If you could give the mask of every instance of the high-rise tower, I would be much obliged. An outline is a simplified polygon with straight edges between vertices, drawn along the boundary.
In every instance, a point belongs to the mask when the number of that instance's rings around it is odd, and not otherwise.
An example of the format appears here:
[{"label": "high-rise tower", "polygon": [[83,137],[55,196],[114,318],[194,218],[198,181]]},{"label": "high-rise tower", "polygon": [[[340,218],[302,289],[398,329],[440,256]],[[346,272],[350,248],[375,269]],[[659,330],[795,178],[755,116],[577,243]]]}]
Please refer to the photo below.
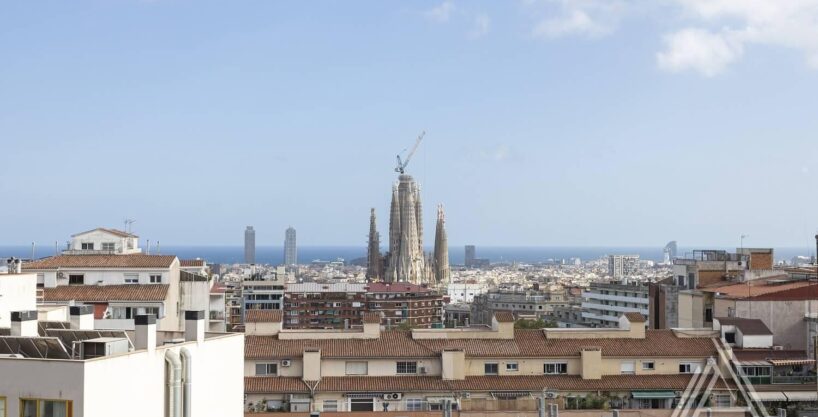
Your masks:
[{"label": "high-rise tower", "polygon": [[244,243],[244,260],[246,264],[255,264],[255,232],[252,226],[247,226],[244,235],[245,242]]},{"label": "high-rise tower", "polygon": [[285,230],[284,255],[284,264],[288,266],[295,265],[297,264],[297,253],[296,234],[296,230],[291,226]]},{"label": "high-rise tower", "polygon": [[419,188],[411,175],[401,174],[398,182],[393,188],[390,218],[390,251],[389,264],[384,278],[385,282],[408,282],[419,284],[426,282],[426,272],[422,241],[422,219],[420,215],[421,204],[419,197]]},{"label": "high-rise tower", "polygon": [[368,281],[373,282],[380,281],[383,276],[383,267],[382,258],[380,252],[380,237],[376,227],[376,220],[375,209],[371,208],[370,225],[368,240],[367,259],[367,268],[366,277]]},{"label": "high-rise tower", "polygon": [[448,253],[448,248],[447,237],[445,227],[445,217],[442,203],[438,206],[436,230],[435,235],[434,255],[433,259],[434,279],[437,284],[442,284],[447,285],[450,281],[450,271]]}]

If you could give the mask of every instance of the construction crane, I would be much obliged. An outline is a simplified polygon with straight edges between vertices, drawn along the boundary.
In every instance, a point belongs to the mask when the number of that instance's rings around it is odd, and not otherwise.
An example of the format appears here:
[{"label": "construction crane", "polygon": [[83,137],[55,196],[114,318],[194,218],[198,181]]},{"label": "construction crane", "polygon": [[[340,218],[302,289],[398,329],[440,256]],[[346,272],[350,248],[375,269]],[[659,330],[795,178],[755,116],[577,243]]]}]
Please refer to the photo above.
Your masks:
[{"label": "construction crane", "polygon": [[415,144],[409,152],[404,160],[402,162],[400,154],[397,155],[397,166],[394,171],[404,175],[406,167],[410,161],[410,160],[416,151],[421,141],[425,135],[425,130],[417,137]]}]

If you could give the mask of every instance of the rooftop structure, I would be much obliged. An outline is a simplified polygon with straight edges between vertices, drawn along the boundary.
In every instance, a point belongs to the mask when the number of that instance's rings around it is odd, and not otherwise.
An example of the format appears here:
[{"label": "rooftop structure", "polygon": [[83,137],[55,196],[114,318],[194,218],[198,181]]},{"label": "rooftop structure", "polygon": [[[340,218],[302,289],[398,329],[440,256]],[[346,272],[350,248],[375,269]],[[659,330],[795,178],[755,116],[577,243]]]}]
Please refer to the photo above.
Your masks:
[{"label": "rooftop structure", "polygon": [[244,262],[247,264],[255,264],[256,262],[255,231],[252,226],[247,226],[244,233]]}]

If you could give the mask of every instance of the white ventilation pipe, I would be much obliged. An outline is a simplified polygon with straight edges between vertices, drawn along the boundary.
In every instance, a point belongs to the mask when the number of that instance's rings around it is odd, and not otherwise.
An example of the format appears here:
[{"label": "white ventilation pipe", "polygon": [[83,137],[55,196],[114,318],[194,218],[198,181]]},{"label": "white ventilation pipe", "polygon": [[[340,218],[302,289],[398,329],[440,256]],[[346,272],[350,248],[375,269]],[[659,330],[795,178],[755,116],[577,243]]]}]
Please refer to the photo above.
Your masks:
[{"label": "white ventilation pipe", "polygon": [[172,350],[167,350],[165,356],[165,360],[171,368],[171,372],[168,373],[167,383],[168,395],[168,405],[167,415],[170,417],[181,417],[181,391],[182,365],[178,354]]},{"label": "white ventilation pipe", "polygon": [[192,356],[190,352],[186,347],[182,347],[180,351],[182,360],[183,376],[183,387],[184,385],[183,394],[184,399],[183,402],[183,417],[191,417],[191,402],[192,380]]}]

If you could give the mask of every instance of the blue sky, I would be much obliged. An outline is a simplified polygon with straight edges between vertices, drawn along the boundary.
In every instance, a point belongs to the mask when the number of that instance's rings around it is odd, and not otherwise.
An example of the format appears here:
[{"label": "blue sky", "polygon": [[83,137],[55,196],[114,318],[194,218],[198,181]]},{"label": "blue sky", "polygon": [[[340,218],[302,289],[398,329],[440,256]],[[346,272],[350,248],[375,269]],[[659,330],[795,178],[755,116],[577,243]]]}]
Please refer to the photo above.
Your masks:
[{"label": "blue sky", "polygon": [[395,154],[410,146],[421,129],[428,133],[408,170],[422,183],[428,244],[433,233],[434,204],[445,204],[451,244],[496,245],[662,245],[673,238],[683,245],[735,246],[743,233],[754,246],[809,246],[818,225],[815,179],[818,163],[818,0],[665,0],[657,2],[616,0],[436,1],[123,1],[3,2],[0,9],[0,134],[5,156],[0,164],[0,187],[3,191],[1,244],[63,241],[72,233],[98,226],[120,226],[125,216],[137,219],[134,229],[143,237],[169,244],[241,244],[245,225],[255,225],[259,244],[281,244],[286,226],[295,226],[304,245],[364,244],[370,206],[377,209],[381,233],[385,236]]}]

